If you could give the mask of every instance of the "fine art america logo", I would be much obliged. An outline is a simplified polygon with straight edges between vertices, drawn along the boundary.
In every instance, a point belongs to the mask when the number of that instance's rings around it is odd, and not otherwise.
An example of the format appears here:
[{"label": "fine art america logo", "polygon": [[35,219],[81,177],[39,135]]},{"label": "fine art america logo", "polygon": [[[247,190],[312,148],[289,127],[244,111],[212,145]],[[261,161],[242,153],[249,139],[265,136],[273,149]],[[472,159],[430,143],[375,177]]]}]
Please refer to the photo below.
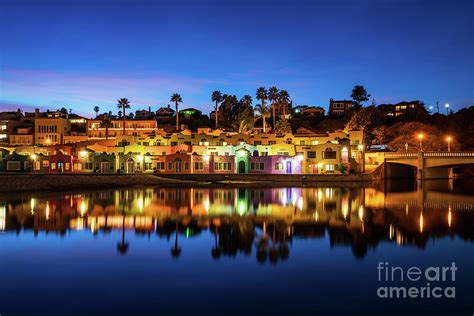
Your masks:
[{"label": "fine art america logo", "polygon": [[383,283],[377,288],[377,296],[380,298],[424,298],[428,299],[433,298],[455,298],[455,287],[453,286],[456,279],[456,271],[458,269],[454,261],[448,266],[430,266],[423,268],[412,266],[408,268],[404,268],[399,266],[392,266],[387,262],[379,262],[377,267],[379,283]]}]

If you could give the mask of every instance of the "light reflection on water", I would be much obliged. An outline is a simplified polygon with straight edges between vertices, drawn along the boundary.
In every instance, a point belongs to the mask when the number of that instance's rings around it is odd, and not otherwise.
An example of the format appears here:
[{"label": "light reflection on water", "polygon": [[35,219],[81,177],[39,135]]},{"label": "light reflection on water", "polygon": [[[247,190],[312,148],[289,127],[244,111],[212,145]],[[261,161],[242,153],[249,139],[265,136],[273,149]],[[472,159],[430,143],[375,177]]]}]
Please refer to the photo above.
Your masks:
[{"label": "light reflection on water", "polygon": [[[25,193],[0,197],[0,266],[2,285],[0,289],[0,313],[11,314],[86,315],[122,315],[147,314],[180,315],[187,313],[213,315],[250,313],[285,314],[348,314],[356,310],[364,310],[364,314],[395,315],[408,311],[434,315],[470,311],[474,278],[471,268],[474,264],[474,195],[472,183],[461,182],[431,181],[420,187],[412,182],[389,182],[363,188],[319,187],[257,188],[253,187],[143,188],[66,193],[45,192]],[[380,260],[407,266],[445,265],[455,260],[460,269],[460,276],[457,282],[458,298],[454,301],[385,301],[374,298],[376,287],[376,266]]]},{"label": "light reflection on water", "polygon": [[289,245],[294,237],[319,238],[329,234],[330,246],[351,245],[355,257],[364,257],[368,249],[376,246],[381,241],[393,242],[399,245],[414,245],[422,248],[430,238],[458,235],[469,240],[473,239],[474,198],[469,194],[462,194],[453,189],[452,184],[432,182],[417,190],[415,184],[394,185],[362,188],[311,187],[263,188],[230,187],[220,188],[149,188],[98,191],[79,193],[55,194],[47,193],[25,194],[20,197],[4,200],[0,206],[0,230],[21,233],[33,231],[35,235],[44,232],[66,236],[77,231],[89,231],[95,235],[114,230],[122,231],[122,239],[116,249],[123,254],[127,253],[131,243],[125,241],[127,231],[133,230],[140,234],[174,237],[175,243],[171,253],[175,257],[180,256],[179,235],[187,238],[198,235],[204,230],[210,231],[215,237],[216,243],[212,249],[212,257],[218,257],[237,241],[243,241],[238,250],[248,254],[255,245],[257,259],[264,262],[268,257],[273,263],[279,259],[274,250],[279,249],[281,258],[287,259],[289,255]]}]

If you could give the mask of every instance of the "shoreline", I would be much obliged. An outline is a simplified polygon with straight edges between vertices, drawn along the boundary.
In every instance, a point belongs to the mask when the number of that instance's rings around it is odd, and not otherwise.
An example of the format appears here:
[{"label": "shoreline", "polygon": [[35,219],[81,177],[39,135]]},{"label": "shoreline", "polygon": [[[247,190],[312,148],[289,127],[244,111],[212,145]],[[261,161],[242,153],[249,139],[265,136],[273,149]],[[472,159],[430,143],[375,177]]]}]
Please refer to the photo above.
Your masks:
[{"label": "shoreline", "polygon": [[0,173],[0,179],[1,183],[0,192],[7,193],[35,191],[78,190],[87,190],[110,189],[151,186],[164,187],[196,187],[219,186],[253,187],[270,186],[324,186],[331,185],[353,187],[367,186],[367,184],[381,180],[370,174],[344,175],[279,175],[237,174],[143,174],[85,174],[15,173]]}]

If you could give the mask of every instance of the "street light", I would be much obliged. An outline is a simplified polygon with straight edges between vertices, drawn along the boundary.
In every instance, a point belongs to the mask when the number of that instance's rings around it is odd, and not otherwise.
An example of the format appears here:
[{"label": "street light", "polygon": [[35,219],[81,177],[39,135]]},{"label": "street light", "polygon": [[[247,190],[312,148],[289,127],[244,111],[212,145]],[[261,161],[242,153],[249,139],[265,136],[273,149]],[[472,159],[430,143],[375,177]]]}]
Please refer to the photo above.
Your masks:
[{"label": "street light", "polygon": [[423,151],[422,143],[424,136],[421,132],[419,135],[418,133],[418,137],[420,145],[420,151]]},{"label": "street light", "polygon": [[450,114],[449,113],[449,109],[450,105],[449,104],[445,104],[446,110],[446,115]]},{"label": "street light", "polygon": [[446,139],[446,140],[448,144],[448,152],[452,151],[451,150],[451,144],[452,138],[451,136],[447,136]]}]

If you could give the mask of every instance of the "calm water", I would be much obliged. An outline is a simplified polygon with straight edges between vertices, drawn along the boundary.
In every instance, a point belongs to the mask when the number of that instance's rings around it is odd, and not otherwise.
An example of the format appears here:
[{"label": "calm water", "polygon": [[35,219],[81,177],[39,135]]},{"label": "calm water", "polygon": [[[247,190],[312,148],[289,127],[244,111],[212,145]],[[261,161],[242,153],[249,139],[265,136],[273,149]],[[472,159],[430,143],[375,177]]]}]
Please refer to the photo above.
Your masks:
[{"label": "calm water", "polygon": [[[152,188],[82,192],[50,193],[37,192],[0,196],[0,315],[153,315],[292,314],[345,314],[398,315],[403,312],[421,315],[472,315],[474,286],[474,182],[431,181],[420,186],[415,182],[390,182],[367,188],[341,188],[333,187],[311,188]],[[377,288],[389,285],[378,281],[377,266],[381,261],[401,268],[457,265],[456,281],[443,285],[456,287],[456,299],[382,299],[377,297]]]}]

